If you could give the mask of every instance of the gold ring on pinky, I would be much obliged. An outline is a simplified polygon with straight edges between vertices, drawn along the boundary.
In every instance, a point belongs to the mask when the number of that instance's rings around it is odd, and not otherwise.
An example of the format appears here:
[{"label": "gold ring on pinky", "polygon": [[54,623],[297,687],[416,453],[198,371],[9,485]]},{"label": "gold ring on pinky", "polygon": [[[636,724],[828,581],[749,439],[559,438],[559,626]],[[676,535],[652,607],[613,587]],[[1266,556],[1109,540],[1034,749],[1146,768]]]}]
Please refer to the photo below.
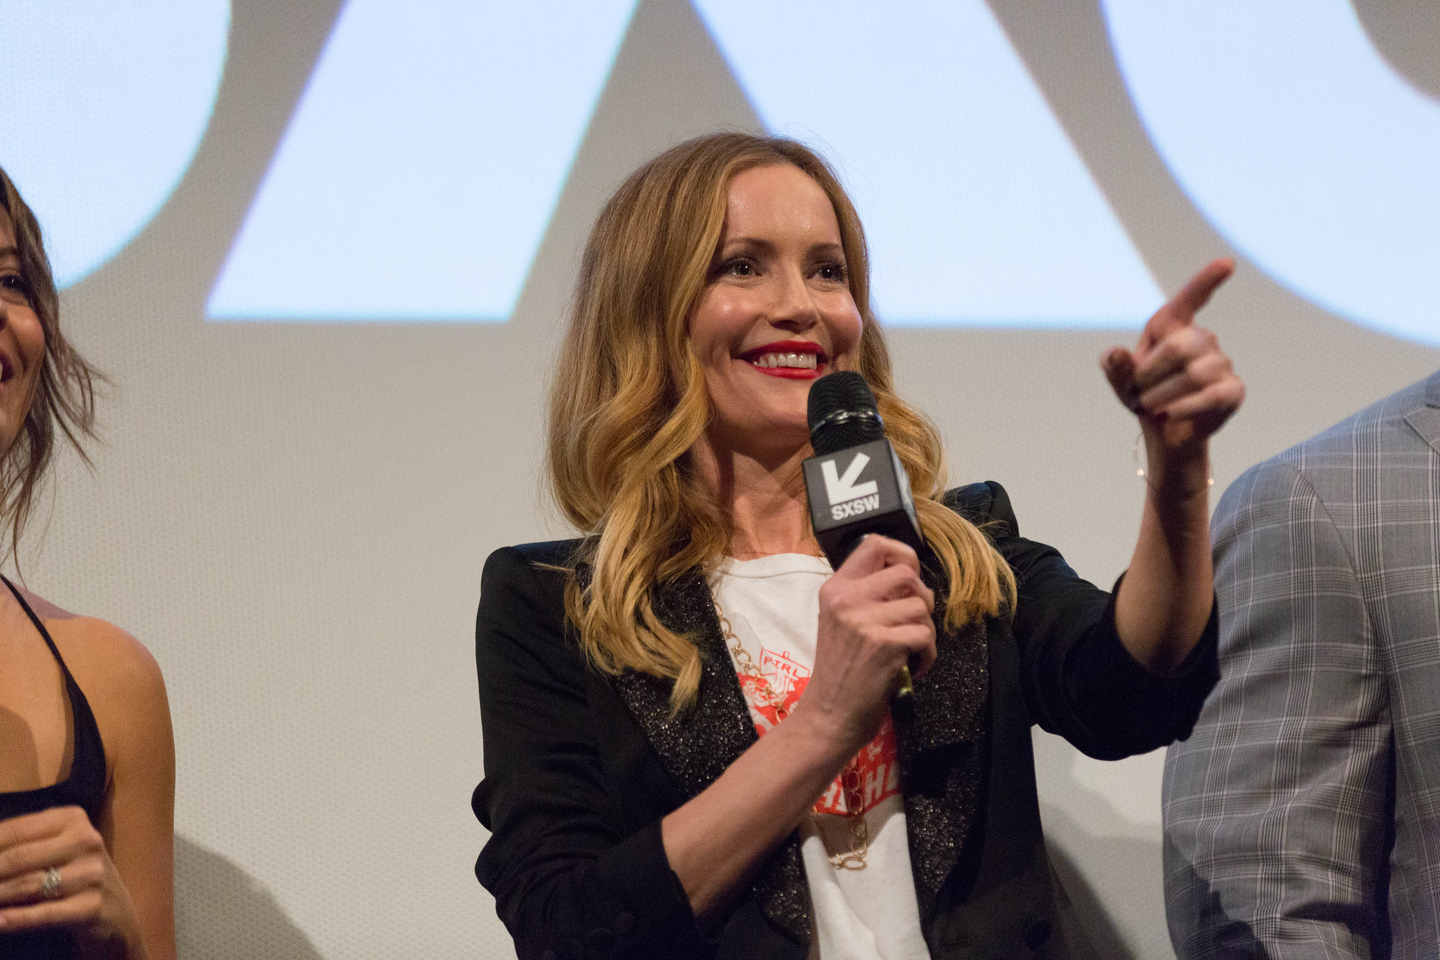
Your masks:
[{"label": "gold ring on pinky", "polygon": [[41,884],[41,893],[44,898],[52,900],[61,898],[61,877],[59,869],[53,866],[48,868],[43,872]]}]

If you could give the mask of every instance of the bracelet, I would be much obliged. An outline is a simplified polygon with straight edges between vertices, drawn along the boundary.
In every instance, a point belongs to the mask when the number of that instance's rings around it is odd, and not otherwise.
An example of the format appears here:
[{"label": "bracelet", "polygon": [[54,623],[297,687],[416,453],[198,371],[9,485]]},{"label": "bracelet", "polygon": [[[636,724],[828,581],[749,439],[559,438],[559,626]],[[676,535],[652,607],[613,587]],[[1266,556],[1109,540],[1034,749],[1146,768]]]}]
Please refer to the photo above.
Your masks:
[{"label": "bracelet", "polygon": [[[1136,476],[1142,480],[1146,478],[1147,472],[1141,461],[1140,452],[1141,443],[1143,439],[1143,429],[1137,431],[1132,450],[1132,464],[1135,469]],[[1214,486],[1213,467],[1207,478],[1207,486]]]}]

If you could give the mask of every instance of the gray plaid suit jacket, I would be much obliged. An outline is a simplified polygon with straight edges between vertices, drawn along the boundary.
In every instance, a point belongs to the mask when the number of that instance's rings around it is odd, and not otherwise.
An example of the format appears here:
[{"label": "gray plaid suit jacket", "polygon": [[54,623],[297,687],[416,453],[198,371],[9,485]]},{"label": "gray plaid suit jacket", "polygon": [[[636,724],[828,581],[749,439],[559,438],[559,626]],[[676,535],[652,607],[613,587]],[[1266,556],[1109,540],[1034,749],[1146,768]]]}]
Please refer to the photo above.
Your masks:
[{"label": "gray plaid suit jacket", "polygon": [[1225,494],[1214,519],[1221,676],[1188,740],[1169,748],[1164,777],[1164,850],[1167,914],[1172,941],[1181,958],[1440,958],[1440,550],[1440,376],[1439,372],[1245,473]]}]

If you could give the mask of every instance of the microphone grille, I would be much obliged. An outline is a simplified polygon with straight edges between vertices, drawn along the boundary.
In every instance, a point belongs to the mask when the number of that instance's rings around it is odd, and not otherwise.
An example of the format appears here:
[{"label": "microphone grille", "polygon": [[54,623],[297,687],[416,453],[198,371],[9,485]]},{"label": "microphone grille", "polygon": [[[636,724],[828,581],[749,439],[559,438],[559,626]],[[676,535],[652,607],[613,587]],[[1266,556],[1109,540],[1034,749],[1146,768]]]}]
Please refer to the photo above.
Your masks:
[{"label": "microphone grille", "polygon": [[840,371],[818,378],[809,391],[807,416],[814,453],[818,456],[855,446],[884,437],[884,427],[872,392],[862,376],[855,371]]}]

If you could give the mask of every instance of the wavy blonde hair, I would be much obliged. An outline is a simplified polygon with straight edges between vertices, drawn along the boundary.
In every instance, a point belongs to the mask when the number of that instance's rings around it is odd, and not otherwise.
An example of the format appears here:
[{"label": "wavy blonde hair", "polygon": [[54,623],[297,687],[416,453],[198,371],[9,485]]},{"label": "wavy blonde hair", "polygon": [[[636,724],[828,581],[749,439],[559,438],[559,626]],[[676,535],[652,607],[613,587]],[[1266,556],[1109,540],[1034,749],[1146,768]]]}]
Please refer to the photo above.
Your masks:
[{"label": "wavy blonde hair", "polygon": [[[891,442],[910,476],[920,525],[949,578],[944,621],[950,629],[1002,610],[1014,598],[1014,575],[983,533],[942,503],[947,475],[938,430],[921,412],[896,396],[886,342],[870,308],[867,247],[857,213],[828,164],[796,141],[727,132],[686,141],[653,159],[630,176],[605,206],[590,233],[552,386],[548,412],[548,477],[555,504],[587,536],[571,565],[565,603],[585,654],[594,667],[614,675],[629,669],[675,680],[671,706],[678,712],[694,702],[701,674],[699,652],[691,639],[668,628],[655,613],[654,588],[696,569],[710,571],[726,553],[731,527],[692,463],[690,451],[707,427],[711,412],[701,365],[690,347],[688,324],[705,287],[724,226],[730,182],[744,170],[776,164],[794,164],[827,193],[838,220],[852,294],[864,322],[855,366],[872,387]],[[590,575],[582,585],[574,571],[579,563],[589,563]]]}]

